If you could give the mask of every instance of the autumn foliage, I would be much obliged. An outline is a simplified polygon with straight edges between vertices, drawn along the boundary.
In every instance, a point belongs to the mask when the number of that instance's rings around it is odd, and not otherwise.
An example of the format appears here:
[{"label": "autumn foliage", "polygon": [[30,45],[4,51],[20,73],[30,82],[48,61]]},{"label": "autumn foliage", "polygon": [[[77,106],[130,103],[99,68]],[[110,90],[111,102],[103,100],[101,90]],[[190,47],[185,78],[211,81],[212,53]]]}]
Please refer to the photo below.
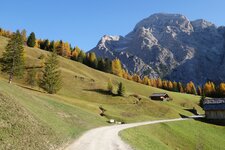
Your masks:
[{"label": "autumn foliage", "polygon": [[[147,76],[142,77],[140,74],[135,74],[131,75],[128,71],[123,68],[121,61],[117,57],[113,60],[106,58],[98,58],[95,53],[91,52],[90,53],[86,53],[77,46],[73,48],[70,43],[61,40],[51,41],[47,39],[36,39],[35,34],[32,32],[27,39],[26,34],[26,30],[22,30],[21,34],[25,45],[32,47],[39,48],[43,50],[49,51],[53,51],[55,50],[58,55],[84,64],[95,69],[97,69],[104,72],[111,73],[120,77],[145,85],[163,89],[176,92],[192,94],[199,95],[204,95],[210,97],[225,97],[225,83],[221,83],[217,86],[212,82],[207,82],[203,85],[196,88],[195,83],[191,81],[184,85],[180,82],[171,81],[167,80],[164,80],[160,78],[150,78]],[[0,28],[0,35],[8,38],[12,38],[14,33]]]}]

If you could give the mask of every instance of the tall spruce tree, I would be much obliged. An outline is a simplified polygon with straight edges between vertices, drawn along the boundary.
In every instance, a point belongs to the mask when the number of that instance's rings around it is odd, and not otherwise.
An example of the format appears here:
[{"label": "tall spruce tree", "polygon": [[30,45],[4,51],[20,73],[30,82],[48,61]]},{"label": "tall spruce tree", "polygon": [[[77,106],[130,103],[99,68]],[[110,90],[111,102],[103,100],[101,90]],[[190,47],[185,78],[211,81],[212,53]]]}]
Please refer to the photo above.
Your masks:
[{"label": "tall spruce tree", "polygon": [[125,87],[121,81],[118,85],[117,95],[118,94],[120,96],[125,96]]},{"label": "tall spruce tree", "polygon": [[57,58],[57,54],[55,50],[48,56],[48,57],[45,63],[45,67],[43,73],[43,75],[41,81],[40,86],[49,93],[52,94],[56,93],[59,89],[60,90],[62,84],[61,77],[61,72],[59,70],[59,63]]},{"label": "tall spruce tree", "polygon": [[8,43],[5,49],[5,52],[3,52],[3,55],[1,63],[2,65],[2,71],[8,73],[9,75],[9,83],[11,83],[13,79],[14,76],[19,76],[19,77],[23,76],[24,72],[25,65],[24,56],[23,39],[23,38],[19,31],[15,32],[12,37]]},{"label": "tall spruce tree", "polygon": [[34,47],[35,45],[35,43],[36,39],[35,34],[33,31],[29,36],[27,40],[27,45],[30,47]]}]

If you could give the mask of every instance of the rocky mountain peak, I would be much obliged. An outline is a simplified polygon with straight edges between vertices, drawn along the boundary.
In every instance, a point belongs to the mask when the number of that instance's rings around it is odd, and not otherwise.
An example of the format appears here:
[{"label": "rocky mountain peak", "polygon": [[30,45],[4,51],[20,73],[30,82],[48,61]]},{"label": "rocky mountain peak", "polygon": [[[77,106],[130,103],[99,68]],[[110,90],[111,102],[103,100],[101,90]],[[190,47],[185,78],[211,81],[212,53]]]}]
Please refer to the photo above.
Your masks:
[{"label": "rocky mountain peak", "polygon": [[195,30],[202,30],[208,28],[214,29],[218,28],[215,26],[216,25],[212,23],[203,19],[200,19],[196,20],[191,22],[191,23]]},{"label": "rocky mountain peak", "polygon": [[165,78],[176,81],[186,82],[193,81],[198,84],[200,84],[209,80],[215,81],[220,80],[225,80],[225,27],[217,27],[212,23],[202,19],[191,21],[184,16],[179,14],[174,14],[156,13],[140,21],[131,32],[124,37],[122,36],[113,36],[107,35],[103,36],[95,48],[94,47],[91,51],[95,52],[98,57],[106,57],[111,59],[118,58],[120,59],[125,69],[126,69],[132,74],[136,73],[142,76],[146,75],[150,77],[158,77]]},{"label": "rocky mountain peak", "polygon": [[167,27],[174,28],[178,28],[183,32],[189,32],[193,30],[192,26],[190,22],[185,16],[178,14],[172,14],[160,13],[156,13],[158,14],[154,14],[142,20],[135,26],[134,31],[138,30],[138,29],[143,27],[147,29],[149,28],[153,30],[164,29],[169,28]]}]

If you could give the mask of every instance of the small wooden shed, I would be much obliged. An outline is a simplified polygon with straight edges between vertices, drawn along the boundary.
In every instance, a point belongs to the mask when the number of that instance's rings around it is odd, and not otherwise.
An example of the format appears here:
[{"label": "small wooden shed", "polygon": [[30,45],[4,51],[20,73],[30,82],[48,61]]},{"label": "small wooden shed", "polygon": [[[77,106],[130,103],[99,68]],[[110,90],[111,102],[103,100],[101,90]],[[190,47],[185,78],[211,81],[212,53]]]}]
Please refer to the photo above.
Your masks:
[{"label": "small wooden shed", "polygon": [[204,100],[203,103],[203,108],[205,111],[205,115],[207,119],[225,119],[225,100],[224,98],[220,98],[208,99],[208,98]]},{"label": "small wooden shed", "polygon": [[153,100],[164,101],[168,101],[170,98],[168,94],[166,93],[154,93],[149,97]]}]

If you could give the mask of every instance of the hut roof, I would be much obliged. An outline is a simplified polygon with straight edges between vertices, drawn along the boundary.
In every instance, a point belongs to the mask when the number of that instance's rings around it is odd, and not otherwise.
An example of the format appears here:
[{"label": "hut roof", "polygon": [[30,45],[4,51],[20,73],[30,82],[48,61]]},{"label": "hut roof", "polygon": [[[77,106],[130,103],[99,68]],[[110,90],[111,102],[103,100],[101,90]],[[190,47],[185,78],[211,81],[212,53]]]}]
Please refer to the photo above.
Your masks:
[{"label": "hut roof", "polygon": [[168,95],[165,93],[154,93],[150,96],[153,97],[162,97]]},{"label": "hut roof", "polygon": [[205,99],[203,103],[203,109],[206,110],[225,110],[225,99],[221,98],[216,98],[212,99]]}]

